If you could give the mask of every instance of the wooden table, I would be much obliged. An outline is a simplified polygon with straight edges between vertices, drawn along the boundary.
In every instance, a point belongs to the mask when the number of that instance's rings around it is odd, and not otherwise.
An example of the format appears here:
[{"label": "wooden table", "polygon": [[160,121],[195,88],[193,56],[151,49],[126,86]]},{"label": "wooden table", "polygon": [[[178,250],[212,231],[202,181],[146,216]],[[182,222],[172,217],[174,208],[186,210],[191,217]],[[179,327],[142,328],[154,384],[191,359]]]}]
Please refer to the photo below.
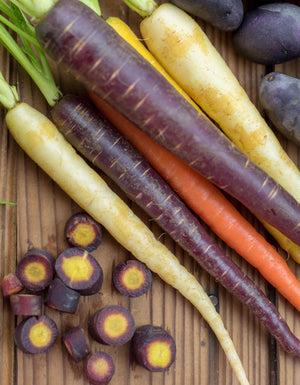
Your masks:
[{"label": "wooden table", "polygon": [[[177,356],[175,364],[165,373],[151,373],[137,365],[130,355],[129,344],[118,347],[103,346],[89,339],[92,352],[101,349],[111,353],[117,369],[110,385],[236,385],[237,381],[227,360],[214,335],[201,316],[182,296],[154,275],[152,288],[146,295],[131,300],[118,294],[112,284],[111,275],[114,265],[131,257],[104,229],[103,243],[93,254],[99,261],[104,271],[104,282],[100,293],[91,297],[81,298],[76,315],[63,314],[47,307],[44,312],[55,320],[61,333],[74,326],[80,325],[87,330],[87,319],[96,309],[109,304],[120,304],[132,310],[137,326],[148,323],[163,326],[174,336],[177,346]],[[64,224],[71,214],[81,209],[30,160],[18,146],[7,131],[4,120],[5,111],[1,108],[0,155],[0,200],[16,201],[17,206],[0,206],[0,246],[1,254],[0,277],[14,270],[18,260],[30,247],[43,247],[57,255],[68,246],[63,234]],[[173,251],[185,267],[197,277],[207,292],[213,299],[235,344],[251,384],[256,385],[296,385],[300,383],[300,366],[298,361],[284,352],[274,341],[265,329],[249,311],[221,287],[204,271],[153,222],[110,181],[103,176],[111,186],[151,228],[157,237]],[[15,348],[13,338],[14,329],[19,320],[12,315],[8,302],[0,296],[0,385],[82,385],[88,383],[85,373],[85,361],[78,364],[74,363],[64,349],[59,338],[51,352],[33,356],[24,354]],[[246,61],[234,54],[230,34],[223,33],[200,21],[199,22],[248,93],[252,101],[257,105],[257,91],[261,77],[272,69]],[[300,316],[260,275],[257,271],[231,250],[208,229],[213,238],[274,302],[294,333],[300,338]],[[31,104],[45,114],[50,113],[47,104],[35,86],[24,72],[5,51],[1,48],[0,67],[9,83],[16,83],[22,100]],[[133,13],[119,0],[101,1],[103,16],[117,16],[124,20],[139,34],[140,17]],[[236,203],[239,209],[274,246],[288,262],[293,272],[300,278],[300,267],[280,249],[274,240],[245,208]],[[63,92],[83,92],[81,86],[53,64],[57,81]],[[300,59],[276,66],[277,70],[293,76],[300,76]],[[298,148],[278,135],[282,144],[296,164],[300,165]]]}]

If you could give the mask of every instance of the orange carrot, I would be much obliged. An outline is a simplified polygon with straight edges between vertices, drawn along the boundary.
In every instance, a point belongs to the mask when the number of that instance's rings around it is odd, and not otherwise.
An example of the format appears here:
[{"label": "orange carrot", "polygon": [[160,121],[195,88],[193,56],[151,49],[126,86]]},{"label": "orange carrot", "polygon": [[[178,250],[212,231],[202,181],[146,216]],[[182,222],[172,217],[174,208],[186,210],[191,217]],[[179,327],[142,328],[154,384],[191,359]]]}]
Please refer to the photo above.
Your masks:
[{"label": "orange carrot", "polygon": [[159,145],[120,114],[104,101],[92,93],[88,93],[96,106],[119,130],[141,152],[193,211],[199,215],[221,239],[258,270],[265,279],[269,282],[296,308],[300,311],[300,283],[290,269],[286,262],[275,249],[239,212],[226,198],[220,190],[210,182],[178,158]]}]

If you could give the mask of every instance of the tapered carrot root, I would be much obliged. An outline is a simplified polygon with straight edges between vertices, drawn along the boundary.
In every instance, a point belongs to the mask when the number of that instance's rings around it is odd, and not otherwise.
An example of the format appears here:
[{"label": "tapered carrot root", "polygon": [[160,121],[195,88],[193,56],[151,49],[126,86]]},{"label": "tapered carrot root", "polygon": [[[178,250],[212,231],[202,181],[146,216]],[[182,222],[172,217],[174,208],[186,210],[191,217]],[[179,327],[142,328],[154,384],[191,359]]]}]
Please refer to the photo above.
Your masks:
[{"label": "tapered carrot root", "polygon": [[[6,122],[9,129],[16,141],[31,158],[84,210],[107,229],[115,239],[138,259],[147,265],[152,271],[156,273],[167,283],[176,289],[197,308],[215,333],[229,361],[241,384],[249,384],[244,370],[232,341],[210,299],[194,276],[187,271],[173,254],[163,244],[156,240],[153,234],[145,225],[130,209],[107,185],[97,173],[91,168],[87,164],[64,139],[53,124],[43,115],[25,103],[21,103],[7,113]],[[295,347],[290,346],[293,353],[300,356],[300,350],[295,341]]]}]

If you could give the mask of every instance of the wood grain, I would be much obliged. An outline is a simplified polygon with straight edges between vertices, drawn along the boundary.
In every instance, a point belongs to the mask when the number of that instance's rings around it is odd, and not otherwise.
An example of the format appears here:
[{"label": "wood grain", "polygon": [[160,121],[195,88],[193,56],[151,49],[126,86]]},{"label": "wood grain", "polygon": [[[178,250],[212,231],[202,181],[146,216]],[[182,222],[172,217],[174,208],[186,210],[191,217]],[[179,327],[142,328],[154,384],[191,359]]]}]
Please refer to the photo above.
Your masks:
[{"label": "wood grain", "polygon": [[[100,307],[110,304],[120,304],[132,310],[137,326],[148,323],[163,326],[174,336],[177,346],[177,356],[175,364],[165,373],[151,373],[138,366],[131,356],[129,343],[119,347],[102,346],[88,337],[92,353],[100,349],[112,354],[117,369],[110,385],[219,385],[237,385],[237,381],[227,360],[214,335],[199,313],[177,292],[154,275],[152,289],[140,298],[128,299],[118,294],[112,284],[111,276],[114,266],[131,256],[104,230],[103,243],[93,254],[98,260],[104,270],[104,282],[100,292],[93,296],[80,299],[79,309],[75,315],[63,314],[47,307],[43,311],[55,320],[61,334],[73,326],[80,325],[87,331],[87,321],[90,315]],[[10,136],[5,125],[5,110],[0,108],[1,125],[0,136],[0,199],[16,202],[16,206],[0,206],[0,247],[1,253],[0,278],[14,269],[17,262],[30,247],[44,247],[57,255],[68,246],[63,234],[64,224],[71,214],[81,209],[27,157]],[[298,385],[300,376],[300,365],[294,358],[288,355],[277,345],[264,328],[248,310],[222,288],[183,251],[148,217],[103,175],[111,187],[131,206],[134,211],[176,255],[184,266],[197,277],[207,292],[213,299],[236,346],[251,384],[260,385]],[[0,297],[0,385],[79,385],[88,384],[85,372],[86,361],[76,364],[72,361],[59,340],[50,352],[34,356],[24,354],[14,347],[13,336],[15,325],[20,321],[11,314],[8,301]],[[234,72],[254,103],[258,104],[257,90],[261,77],[270,69],[243,60],[233,50],[230,34],[223,33],[199,21],[213,43]],[[298,313],[248,264],[222,242],[204,225],[219,245],[257,284],[274,302],[292,330],[300,338],[300,318]],[[0,67],[6,79],[17,86],[21,99],[36,107],[41,112],[49,115],[49,109],[44,99],[26,74],[1,47]],[[121,0],[102,0],[101,5],[103,17],[116,16],[126,21],[138,35],[140,18],[126,7]],[[274,240],[245,208],[234,202],[243,214],[279,251],[297,277],[300,277],[300,267],[280,249]],[[80,85],[52,62],[57,81],[63,92],[84,92]],[[300,59],[276,67],[277,71],[300,77]],[[299,148],[284,139],[276,132],[287,151],[296,164],[300,165]]]}]

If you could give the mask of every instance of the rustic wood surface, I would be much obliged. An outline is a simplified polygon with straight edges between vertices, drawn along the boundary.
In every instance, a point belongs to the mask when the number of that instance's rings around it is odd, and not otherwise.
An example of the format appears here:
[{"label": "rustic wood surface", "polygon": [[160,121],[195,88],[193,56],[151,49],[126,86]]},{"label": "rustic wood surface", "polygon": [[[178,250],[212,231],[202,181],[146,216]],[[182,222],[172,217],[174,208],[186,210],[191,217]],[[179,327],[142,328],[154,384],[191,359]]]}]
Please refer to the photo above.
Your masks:
[{"label": "rustic wood surface", "polygon": [[[99,261],[104,271],[104,283],[99,294],[81,299],[77,313],[73,315],[63,314],[46,307],[44,312],[55,320],[61,334],[72,326],[80,325],[87,331],[87,319],[96,309],[109,304],[122,304],[131,310],[138,326],[147,323],[164,326],[174,337],[177,345],[177,356],[175,364],[165,373],[151,373],[137,365],[130,355],[129,343],[119,347],[103,346],[89,339],[92,352],[101,349],[111,353],[117,369],[110,385],[237,385],[237,380],[214,335],[199,313],[178,293],[155,276],[151,290],[141,298],[129,299],[118,294],[112,284],[111,275],[114,265],[131,257],[104,229],[103,243],[93,254]],[[68,246],[63,234],[64,224],[71,214],[79,211],[79,207],[30,160],[12,139],[5,125],[5,111],[1,107],[0,154],[0,200],[16,201],[17,206],[0,206],[0,247],[1,253],[0,278],[14,270],[18,260],[31,247],[44,247],[57,255]],[[158,238],[170,248],[189,271],[196,276],[214,301],[234,342],[252,385],[298,385],[300,376],[300,366],[298,361],[283,351],[274,341],[265,329],[249,311],[221,287],[184,252],[149,218],[134,204],[128,200],[118,188],[104,176],[110,185],[151,228]],[[0,296],[0,385],[79,385],[88,384],[85,372],[85,361],[75,365],[64,349],[59,339],[50,352],[33,356],[24,354],[15,348],[13,338],[14,329],[19,320],[12,315],[8,302]],[[199,21],[211,40],[238,78],[253,102],[257,104],[257,90],[261,77],[272,69],[248,62],[237,56],[232,47],[231,36]],[[17,84],[21,99],[31,104],[47,115],[49,109],[43,97],[21,68],[1,47],[0,67],[6,79],[12,84]],[[300,338],[300,316],[255,270],[208,230],[212,236],[226,252],[259,286],[274,302],[294,333]],[[140,18],[126,7],[120,0],[102,0],[101,5],[103,16],[116,16],[126,21],[138,35]],[[300,267],[280,249],[275,241],[246,209],[237,204],[239,209],[274,246],[288,262],[292,271],[300,278]],[[81,86],[53,64],[57,81],[63,92],[83,92]],[[300,76],[300,59],[276,66],[276,69],[292,76]],[[298,147],[278,136],[296,165],[300,165]]]}]

